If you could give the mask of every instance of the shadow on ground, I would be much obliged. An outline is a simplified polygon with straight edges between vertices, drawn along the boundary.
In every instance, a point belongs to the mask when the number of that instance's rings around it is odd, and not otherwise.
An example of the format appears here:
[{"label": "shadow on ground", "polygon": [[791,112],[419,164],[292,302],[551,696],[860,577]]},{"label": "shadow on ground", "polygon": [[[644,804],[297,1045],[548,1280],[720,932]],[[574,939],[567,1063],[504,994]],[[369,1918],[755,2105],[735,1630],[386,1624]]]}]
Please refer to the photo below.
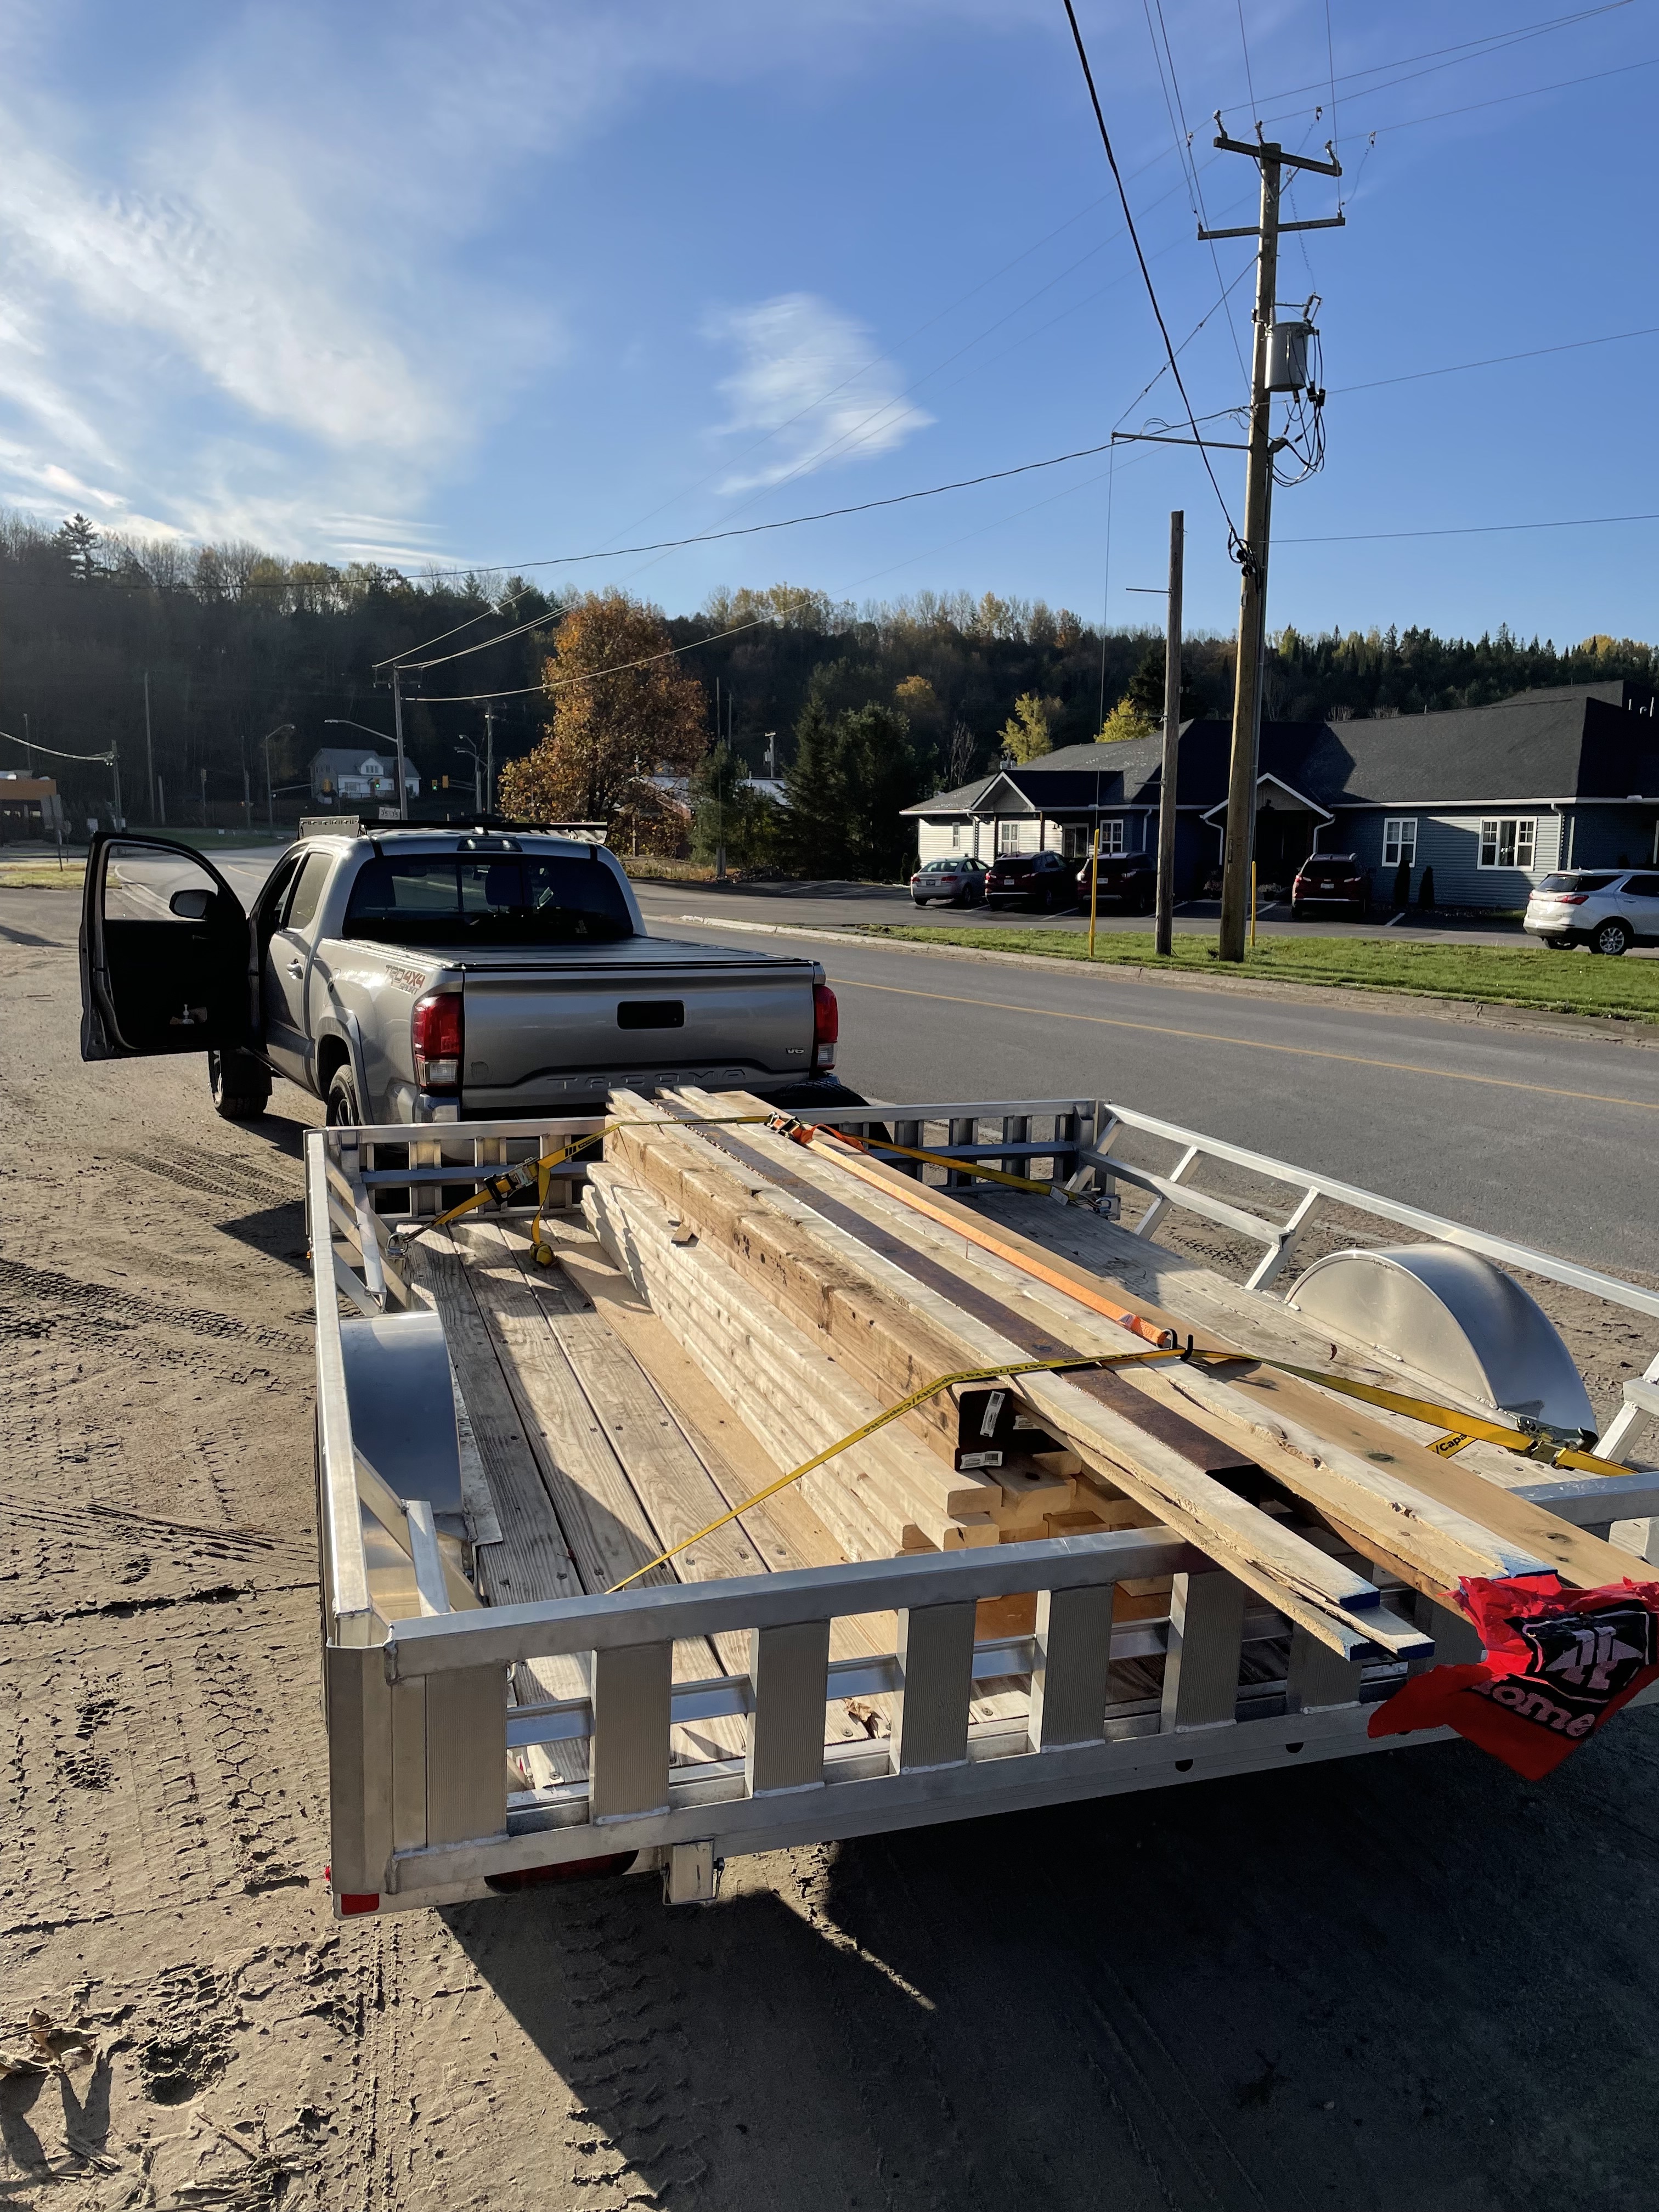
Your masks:
[{"label": "shadow on ground", "polygon": [[1435,1747],[734,1863],[718,1905],[665,1911],[649,1878],[452,1911],[455,1936],[602,2133],[658,2189],[698,2179],[723,2208],[1102,2205],[1122,2212],[1335,2206],[1358,2212],[1618,2212],[1651,2196],[1653,1862],[1659,1856],[1659,1716],[1640,1713],[1539,1787],[1459,1747]]}]

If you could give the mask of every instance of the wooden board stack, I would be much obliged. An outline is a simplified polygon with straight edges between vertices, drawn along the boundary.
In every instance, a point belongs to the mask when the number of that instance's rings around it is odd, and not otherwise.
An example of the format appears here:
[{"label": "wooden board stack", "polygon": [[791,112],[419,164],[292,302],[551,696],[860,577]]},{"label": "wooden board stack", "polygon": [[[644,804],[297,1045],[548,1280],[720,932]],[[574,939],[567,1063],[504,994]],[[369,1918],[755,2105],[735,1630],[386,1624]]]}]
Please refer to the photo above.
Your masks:
[{"label": "wooden board stack", "polygon": [[[1304,1633],[1343,1660],[1410,1645],[1417,1632],[1377,1589],[1443,1601],[1462,1575],[1506,1575],[1553,1566],[1576,1585],[1614,1580],[1629,1564],[1619,1553],[1312,1386],[1260,1366],[1243,1346],[1224,1374],[1174,1363],[1020,1377],[1017,1394],[1031,1419],[1063,1449],[957,1473],[958,1408],[942,1393],[801,1479],[805,1499],[850,1559],[1161,1523],[1174,1528]],[[591,1170],[584,1208],[598,1238],[778,1467],[799,1465],[943,1373],[1145,1348],[1099,1310],[1103,1290],[1133,1305],[1131,1294],[1000,1222],[997,1252],[982,1249],[982,1218],[947,1194],[823,1143],[805,1147],[764,1127],[709,1127],[713,1118],[763,1108],[758,1100],[685,1091],[653,1100],[614,1092],[605,1161]],[[1192,1320],[1150,1310],[1139,1310],[1184,1335]]]}]

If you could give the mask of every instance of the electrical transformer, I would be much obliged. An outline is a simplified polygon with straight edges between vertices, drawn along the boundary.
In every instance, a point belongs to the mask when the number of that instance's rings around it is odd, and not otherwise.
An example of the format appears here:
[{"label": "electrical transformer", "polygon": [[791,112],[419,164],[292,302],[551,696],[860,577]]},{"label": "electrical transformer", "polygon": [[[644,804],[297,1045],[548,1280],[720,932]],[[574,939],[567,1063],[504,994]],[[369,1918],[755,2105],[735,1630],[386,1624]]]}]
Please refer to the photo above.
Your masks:
[{"label": "electrical transformer", "polygon": [[1308,320],[1277,321],[1268,327],[1267,353],[1267,389],[1273,392],[1299,393],[1308,386],[1308,349],[1310,338],[1316,335],[1316,327]]}]

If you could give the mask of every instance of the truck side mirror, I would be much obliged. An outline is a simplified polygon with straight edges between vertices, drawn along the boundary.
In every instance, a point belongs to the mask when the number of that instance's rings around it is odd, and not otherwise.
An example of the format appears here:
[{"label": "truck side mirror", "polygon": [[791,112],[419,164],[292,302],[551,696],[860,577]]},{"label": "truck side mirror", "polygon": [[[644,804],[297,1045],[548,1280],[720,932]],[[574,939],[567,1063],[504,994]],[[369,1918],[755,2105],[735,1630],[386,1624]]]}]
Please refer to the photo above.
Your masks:
[{"label": "truck side mirror", "polygon": [[174,891],[169,901],[169,911],[174,917],[198,921],[206,919],[214,902],[213,894],[206,889],[190,888]]}]

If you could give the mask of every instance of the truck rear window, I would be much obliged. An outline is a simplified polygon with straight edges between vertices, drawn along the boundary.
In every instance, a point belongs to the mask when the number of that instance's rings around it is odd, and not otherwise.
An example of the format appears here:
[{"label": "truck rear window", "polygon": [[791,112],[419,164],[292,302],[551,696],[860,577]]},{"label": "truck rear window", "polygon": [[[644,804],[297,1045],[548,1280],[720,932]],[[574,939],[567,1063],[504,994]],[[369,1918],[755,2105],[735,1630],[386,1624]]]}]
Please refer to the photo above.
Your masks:
[{"label": "truck rear window", "polygon": [[635,934],[624,896],[609,868],[603,862],[556,856],[515,855],[478,860],[431,854],[384,856],[364,864],[353,887],[343,933],[349,939],[427,947],[519,947],[618,941]]}]

